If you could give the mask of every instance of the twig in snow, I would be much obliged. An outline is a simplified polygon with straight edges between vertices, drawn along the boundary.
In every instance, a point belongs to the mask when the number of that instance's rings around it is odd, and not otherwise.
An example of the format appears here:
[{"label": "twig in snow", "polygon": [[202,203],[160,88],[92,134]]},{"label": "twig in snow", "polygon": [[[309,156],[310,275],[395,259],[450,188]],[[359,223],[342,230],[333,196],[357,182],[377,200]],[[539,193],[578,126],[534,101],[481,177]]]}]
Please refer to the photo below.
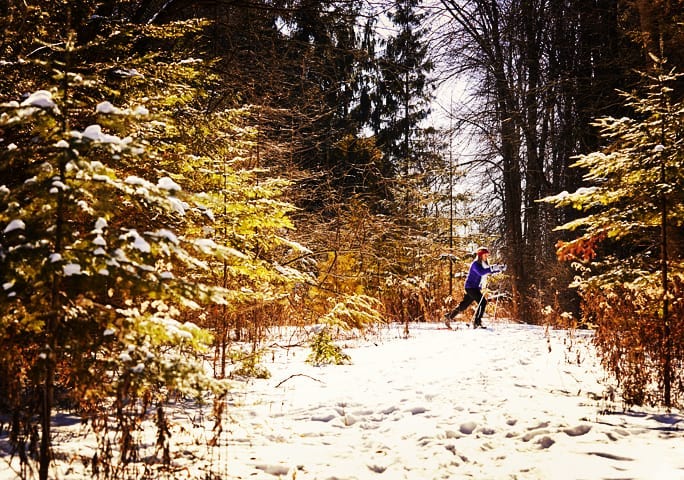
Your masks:
[{"label": "twig in snow", "polygon": [[279,387],[287,381],[295,377],[301,376],[306,377],[313,380],[318,382],[323,383],[322,381],[318,379],[305,374],[294,374],[292,375],[278,383],[275,388]]}]

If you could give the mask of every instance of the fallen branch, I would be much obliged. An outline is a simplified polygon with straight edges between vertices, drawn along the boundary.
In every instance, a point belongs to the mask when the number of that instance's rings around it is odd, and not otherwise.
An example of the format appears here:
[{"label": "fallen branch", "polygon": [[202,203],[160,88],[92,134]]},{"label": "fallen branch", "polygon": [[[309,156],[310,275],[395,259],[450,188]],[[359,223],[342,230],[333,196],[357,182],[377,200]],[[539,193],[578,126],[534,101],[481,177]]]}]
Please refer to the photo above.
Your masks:
[{"label": "fallen branch", "polygon": [[301,376],[306,377],[313,380],[321,383],[325,383],[318,379],[305,374],[294,374],[278,383],[275,388],[279,387],[287,381],[295,377]]}]

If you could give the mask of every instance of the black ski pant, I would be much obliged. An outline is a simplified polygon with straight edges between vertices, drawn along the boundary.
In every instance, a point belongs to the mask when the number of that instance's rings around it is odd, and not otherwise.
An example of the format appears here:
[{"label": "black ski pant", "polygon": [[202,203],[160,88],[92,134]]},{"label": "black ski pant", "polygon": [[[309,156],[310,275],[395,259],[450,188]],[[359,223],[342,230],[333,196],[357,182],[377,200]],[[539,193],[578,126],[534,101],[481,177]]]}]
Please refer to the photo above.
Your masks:
[{"label": "black ski pant", "polygon": [[487,301],[484,297],[481,290],[476,288],[465,288],[465,294],[462,300],[457,307],[448,314],[448,318],[452,319],[457,315],[465,310],[470,305],[474,302],[478,305],[474,320],[474,326],[481,326],[481,321],[484,314]]}]

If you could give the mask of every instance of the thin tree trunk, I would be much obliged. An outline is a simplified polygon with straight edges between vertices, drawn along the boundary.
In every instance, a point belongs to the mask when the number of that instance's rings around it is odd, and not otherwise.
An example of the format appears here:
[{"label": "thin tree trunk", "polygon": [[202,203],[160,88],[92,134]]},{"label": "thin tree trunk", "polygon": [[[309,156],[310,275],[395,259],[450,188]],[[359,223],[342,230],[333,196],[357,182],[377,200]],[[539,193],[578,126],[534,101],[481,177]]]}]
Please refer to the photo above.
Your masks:
[{"label": "thin tree trunk", "polygon": [[[41,414],[41,436],[39,456],[39,480],[48,480],[51,457],[50,453],[51,441],[51,414],[53,402],[54,384],[54,371],[53,352],[48,350],[45,362],[45,378],[43,386],[43,392]],[[48,322],[47,329],[52,329],[52,322]]]},{"label": "thin tree trunk", "polygon": [[[668,265],[667,230],[667,201],[665,193],[662,194],[661,229],[661,241],[662,257],[661,261],[662,279],[663,301],[662,307],[663,313],[664,337],[665,344],[663,381],[664,385],[664,402],[667,407],[671,407],[671,385],[672,381],[671,377],[672,343],[670,328],[668,293]],[[661,168],[661,182],[665,184],[665,166],[663,161]]]},{"label": "thin tree trunk", "polygon": [[[668,205],[666,193],[664,191],[661,195],[661,271],[662,293],[663,297],[662,304],[663,333],[664,353],[663,378],[664,402],[667,407],[671,407],[671,385],[672,381],[671,374],[672,364],[672,343],[670,327],[668,289],[668,248],[667,235]],[[665,185],[667,180],[666,175],[666,158],[663,144],[659,145],[661,158],[660,173],[660,184]],[[664,141],[664,131],[661,135],[661,141]]]}]

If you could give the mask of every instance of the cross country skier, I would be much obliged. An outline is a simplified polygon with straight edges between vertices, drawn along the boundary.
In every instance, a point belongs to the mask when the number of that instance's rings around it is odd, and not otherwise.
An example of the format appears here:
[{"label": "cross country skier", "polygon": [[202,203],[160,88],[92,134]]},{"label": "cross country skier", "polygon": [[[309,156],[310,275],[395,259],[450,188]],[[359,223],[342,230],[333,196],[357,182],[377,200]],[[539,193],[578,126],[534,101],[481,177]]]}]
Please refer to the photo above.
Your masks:
[{"label": "cross country skier", "polygon": [[445,316],[445,323],[448,328],[451,328],[450,323],[456,316],[462,312],[473,302],[477,302],[477,310],[474,319],[473,328],[482,327],[482,319],[487,303],[487,301],[482,292],[485,276],[492,273],[502,272],[506,270],[506,265],[495,265],[489,266],[487,262],[489,255],[489,250],[484,247],[479,247],[476,252],[477,257],[471,264],[465,283],[465,294],[463,299],[457,307]]}]

